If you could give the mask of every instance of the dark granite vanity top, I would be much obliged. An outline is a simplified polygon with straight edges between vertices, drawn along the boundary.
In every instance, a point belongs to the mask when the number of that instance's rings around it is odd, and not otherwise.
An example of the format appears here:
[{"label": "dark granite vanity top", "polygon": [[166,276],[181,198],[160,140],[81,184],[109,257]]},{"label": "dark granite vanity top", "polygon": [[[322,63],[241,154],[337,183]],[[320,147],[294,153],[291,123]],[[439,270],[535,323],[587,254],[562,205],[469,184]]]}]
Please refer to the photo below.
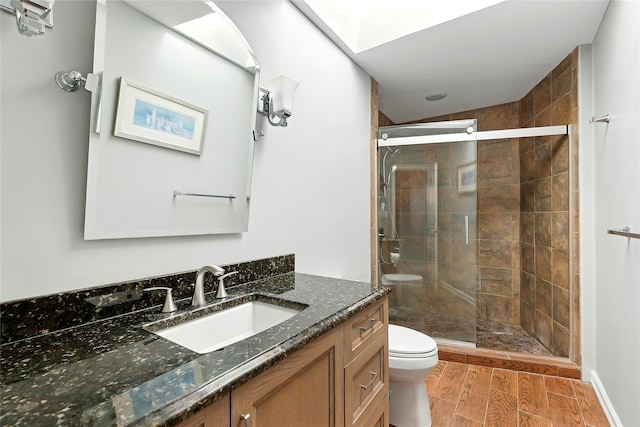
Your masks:
[{"label": "dark granite vanity top", "polygon": [[4,344],[0,347],[2,403],[0,425],[49,426],[175,425],[195,412],[271,366],[386,294],[386,289],[371,290],[371,284],[293,273],[287,273],[228,288],[230,296],[224,300],[215,300],[212,292],[206,295],[208,305],[236,299],[251,299],[253,294],[259,294],[261,300],[282,299],[309,306],[302,312],[281,324],[259,334],[211,353],[198,354],[143,329],[143,325],[192,310],[188,299],[177,300],[178,312],[171,314],[161,314],[158,306],[94,321],[53,332]]}]

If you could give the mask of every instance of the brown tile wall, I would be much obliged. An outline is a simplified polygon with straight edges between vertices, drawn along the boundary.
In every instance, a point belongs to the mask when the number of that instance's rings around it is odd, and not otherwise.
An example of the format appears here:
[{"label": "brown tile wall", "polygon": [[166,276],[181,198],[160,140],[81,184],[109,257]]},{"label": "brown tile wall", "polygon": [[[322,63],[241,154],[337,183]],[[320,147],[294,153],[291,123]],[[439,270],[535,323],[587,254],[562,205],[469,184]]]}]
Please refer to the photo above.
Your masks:
[{"label": "brown tile wall", "polygon": [[[468,143],[426,145],[425,154],[427,158],[438,163],[438,187],[437,191],[438,205],[438,278],[440,283],[444,283],[469,296],[474,296],[476,284],[476,243],[471,239],[470,244],[466,245],[464,230],[465,216],[469,216],[469,230],[471,236],[475,235],[477,227],[477,215],[475,207],[475,192],[459,192],[457,179],[458,167],[468,161],[463,157],[468,150]],[[428,247],[433,247],[433,238],[427,238]]]},{"label": "brown tile wall", "polygon": [[[567,136],[526,138],[520,139],[521,225],[520,235],[521,247],[521,326],[557,355],[569,356],[572,316],[570,296],[572,283],[569,276],[570,250],[570,215],[578,214],[570,210],[569,197],[577,199],[578,193],[569,191],[569,156],[578,154],[569,152],[569,140]],[[520,127],[560,125],[577,123],[577,50],[568,56],[520,101]],[[572,309],[577,314],[577,306]]]},{"label": "brown tile wall", "polygon": [[[519,207],[520,190],[519,181],[520,174],[518,146],[517,140],[499,140],[478,141],[477,148],[478,181],[477,192],[478,230],[477,236],[478,242],[478,284],[476,297],[477,319],[515,325],[520,324],[520,287],[519,272],[520,268],[519,233],[520,224]],[[452,115],[450,119],[477,118],[479,131],[519,128],[519,104],[514,102]]]},{"label": "brown tile wall", "polygon": [[[519,144],[517,139],[507,140],[479,141],[477,147],[477,249],[477,267],[472,282],[476,284],[476,309],[478,319],[514,325],[520,325],[520,249],[519,245],[520,221],[520,177]],[[479,131],[519,128],[519,101],[495,106],[420,120],[412,123],[419,123],[451,120],[476,119]]]}]

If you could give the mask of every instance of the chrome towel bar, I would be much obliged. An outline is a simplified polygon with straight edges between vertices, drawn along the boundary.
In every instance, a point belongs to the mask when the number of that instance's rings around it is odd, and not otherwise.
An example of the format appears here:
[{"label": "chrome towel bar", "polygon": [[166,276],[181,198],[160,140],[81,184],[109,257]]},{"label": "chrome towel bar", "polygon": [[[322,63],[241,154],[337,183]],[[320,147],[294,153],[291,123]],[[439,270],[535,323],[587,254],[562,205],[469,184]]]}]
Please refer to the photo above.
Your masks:
[{"label": "chrome towel bar", "polygon": [[182,196],[204,197],[215,198],[223,198],[231,200],[236,198],[233,194],[227,195],[229,196],[219,195],[204,194],[198,193],[191,193],[181,192],[177,190],[173,190],[173,197]]},{"label": "chrome towel bar", "polygon": [[613,229],[612,229],[607,230],[608,235],[609,234],[617,235],[629,238],[640,239],[640,233],[636,233],[632,232],[629,226],[619,230]]}]

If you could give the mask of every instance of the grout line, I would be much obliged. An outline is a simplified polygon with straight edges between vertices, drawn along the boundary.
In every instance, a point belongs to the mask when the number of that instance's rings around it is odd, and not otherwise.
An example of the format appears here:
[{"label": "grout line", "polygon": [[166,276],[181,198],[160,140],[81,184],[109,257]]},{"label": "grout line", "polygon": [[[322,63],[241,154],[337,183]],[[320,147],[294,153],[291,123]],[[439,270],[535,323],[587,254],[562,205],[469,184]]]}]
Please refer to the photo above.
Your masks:
[{"label": "grout line", "polygon": [[551,407],[549,397],[550,392],[547,387],[546,380],[545,381],[543,377],[543,382],[545,390],[545,396],[547,403],[547,418],[550,422],[552,426],[552,427],[556,427],[557,426],[553,426],[553,422],[551,418]]},{"label": "grout line", "polygon": [[487,401],[485,407],[485,415],[483,421],[483,426],[486,426],[488,413],[489,403],[491,398],[492,384],[493,386],[495,368],[491,368],[491,375],[489,384],[489,388]]},{"label": "grout line", "polygon": [[447,365],[447,363],[446,361],[442,361],[443,364],[433,388],[434,389],[434,393],[435,395],[435,391],[438,389],[441,378],[442,380],[442,375]]},{"label": "grout line", "polygon": [[570,384],[574,395],[575,401],[576,399],[578,409],[579,409],[582,421],[584,426],[587,426],[586,420],[584,416],[583,410],[579,400],[578,399],[578,394],[575,389],[574,384],[576,380],[570,380]]},{"label": "grout line", "polygon": [[517,427],[520,427],[520,396],[519,377],[519,373],[516,373],[516,412],[517,422],[516,420]]},{"label": "grout line", "polygon": [[463,378],[462,386],[458,394],[453,413],[453,417],[455,417],[460,401],[461,394],[462,392],[462,388],[464,385],[464,380],[467,380],[466,379],[466,375],[468,371],[468,367],[465,371],[464,379]]},{"label": "grout line", "polygon": [[469,365],[465,365],[465,371],[464,378],[462,382],[462,385],[458,394],[457,398],[453,415],[454,416],[454,418],[457,413],[458,407],[460,403],[462,397],[462,393],[467,379],[467,376],[469,372]]}]

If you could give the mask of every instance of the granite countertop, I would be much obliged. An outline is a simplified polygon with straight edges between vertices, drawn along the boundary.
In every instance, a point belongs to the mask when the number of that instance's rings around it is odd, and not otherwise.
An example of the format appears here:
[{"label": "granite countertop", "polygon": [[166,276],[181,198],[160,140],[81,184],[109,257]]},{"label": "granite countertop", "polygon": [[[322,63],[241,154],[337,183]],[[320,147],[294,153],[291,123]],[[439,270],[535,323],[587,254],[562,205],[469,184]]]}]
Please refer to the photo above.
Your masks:
[{"label": "granite countertop", "polygon": [[206,295],[207,305],[247,300],[260,293],[260,299],[282,299],[309,306],[296,316],[264,332],[211,353],[199,354],[173,343],[143,329],[143,325],[194,310],[187,299],[177,301],[178,312],[163,315],[156,307],[85,324],[59,331],[2,345],[0,355],[2,363],[1,379],[2,401],[0,424],[26,426],[82,425],[99,426],[126,425],[174,425],[258,374],[382,297],[389,291],[384,288],[372,291],[371,284],[295,273],[281,275],[228,288],[229,298],[217,301],[211,293]]}]

